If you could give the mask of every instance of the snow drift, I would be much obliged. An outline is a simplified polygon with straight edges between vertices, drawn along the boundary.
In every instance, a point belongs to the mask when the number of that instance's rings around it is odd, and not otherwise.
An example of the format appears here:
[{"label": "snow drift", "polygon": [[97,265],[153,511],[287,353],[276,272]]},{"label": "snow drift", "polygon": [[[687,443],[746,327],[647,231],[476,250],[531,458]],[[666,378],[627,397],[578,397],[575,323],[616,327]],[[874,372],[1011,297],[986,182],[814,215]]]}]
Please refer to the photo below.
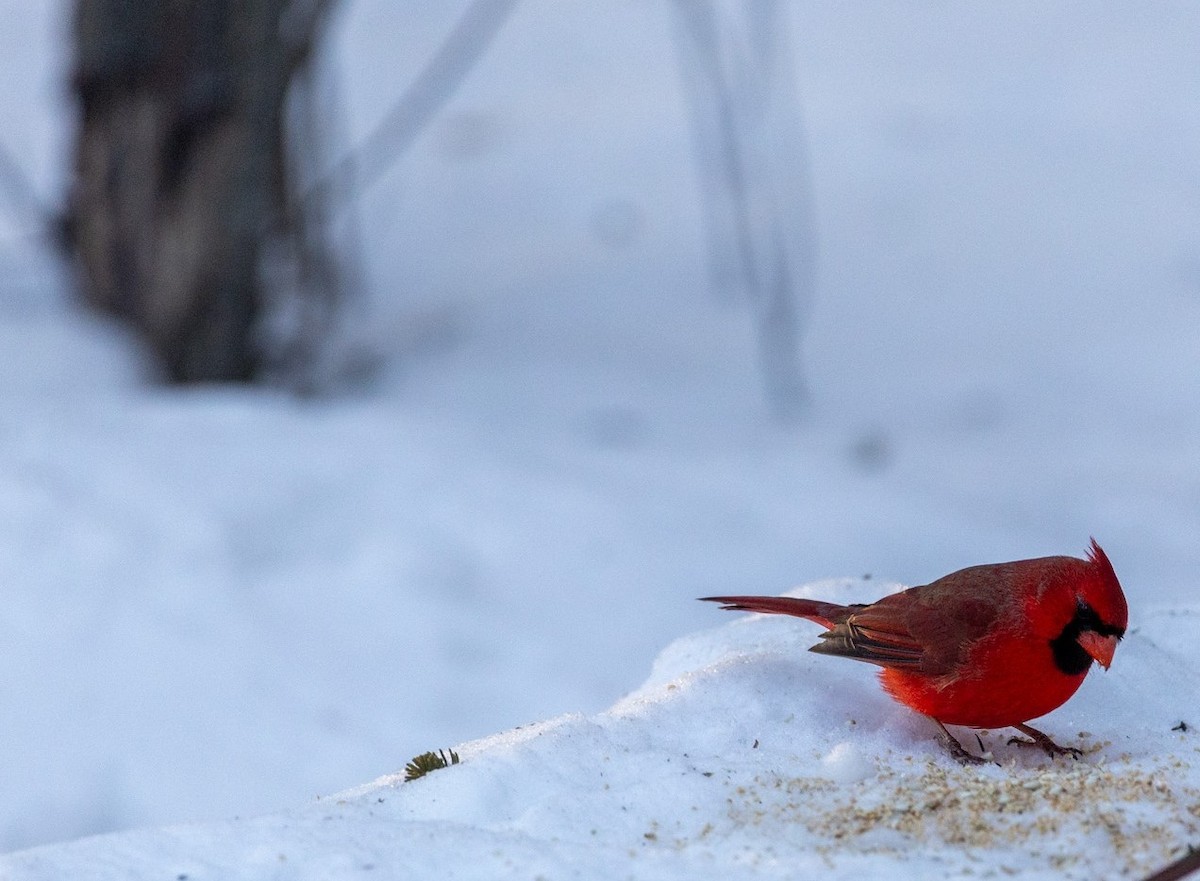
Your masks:
[{"label": "snow drift", "polygon": [[[600,714],[564,716],[461,745],[461,762],[407,783],[399,774],[271,816],[106,835],[0,857],[0,876],[14,880],[55,877],[205,879],[210,878],[639,878],[654,879],[948,877],[997,874],[1028,879],[1090,878],[1147,872],[1177,855],[1200,836],[1200,743],[1194,630],[1200,608],[1158,608],[1144,613],[1123,642],[1111,673],[1091,675],[1077,696],[1041,723],[1055,738],[1085,748],[1082,760],[1056,759],[1006,743],[1009,732],[979,732],[980,744],[994,755],[995,765],[961,768],[942,751],[933,725],[886,699],[868,667],[806,653],[807,623],[753,615],[680,639],[661,653],[643,686]],[[845,603],[877,597],[885,586],[849,579],[808,585],[803,594]]]}]

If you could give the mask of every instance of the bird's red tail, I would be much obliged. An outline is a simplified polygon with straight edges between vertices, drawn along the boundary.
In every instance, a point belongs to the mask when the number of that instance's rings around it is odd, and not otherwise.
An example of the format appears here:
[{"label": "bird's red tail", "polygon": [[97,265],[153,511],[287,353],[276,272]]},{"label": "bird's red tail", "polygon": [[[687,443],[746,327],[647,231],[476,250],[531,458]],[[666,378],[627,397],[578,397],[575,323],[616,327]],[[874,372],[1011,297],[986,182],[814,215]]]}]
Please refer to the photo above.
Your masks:
[{"label": "bird's red tail", "polygon": [[719,596],[700,598],[701,600],[722,603],[721,609],[786,615],[800,617],[813,621],[830,629],[847,618],[854,608],[816,600],[786,597],[752,596]]}]

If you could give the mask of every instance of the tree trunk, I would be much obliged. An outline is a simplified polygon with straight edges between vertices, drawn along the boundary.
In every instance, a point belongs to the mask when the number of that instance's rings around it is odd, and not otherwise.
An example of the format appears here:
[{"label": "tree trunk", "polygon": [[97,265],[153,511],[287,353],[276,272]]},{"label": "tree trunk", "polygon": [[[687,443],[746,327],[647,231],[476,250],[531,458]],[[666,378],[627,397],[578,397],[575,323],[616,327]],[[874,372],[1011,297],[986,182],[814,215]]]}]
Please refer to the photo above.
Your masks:
[{"label": "tree trunk", "polygon": [[284,106],[289,83],[298,66],[307,62],[318,23],[329,3],[321,0],[75,0],[73,88],[81,106],[69,227],[81,271],[82,294],[88,303],[131,323],[148,341],[172,381],[251,381],[261,373],[263,358],[255,337],[265,302],[258,270],[267,236],[286,225]]}]

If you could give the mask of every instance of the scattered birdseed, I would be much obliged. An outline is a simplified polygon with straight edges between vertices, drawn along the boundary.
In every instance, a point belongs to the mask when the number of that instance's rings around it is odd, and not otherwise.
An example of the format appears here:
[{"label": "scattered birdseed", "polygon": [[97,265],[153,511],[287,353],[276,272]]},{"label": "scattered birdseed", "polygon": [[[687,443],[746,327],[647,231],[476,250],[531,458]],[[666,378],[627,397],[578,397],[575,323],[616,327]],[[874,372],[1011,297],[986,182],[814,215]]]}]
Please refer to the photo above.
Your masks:
[{"label": "scattered birdseed", "polygon": [[1059,760],[1041,769],[1015,764],[982,769],[927,763],[913,767],[887,756],[880,764],[876,776],[844,784],[818,778],[755,777],[752,784],[737,787],[728,803],[730,819],[737,825],[798,824],[823,841],[817,849],[831,858],[846,852],[891,854],[901,858],[924,843],[940,843],[976,859],[979,851],[1012,852],[1056,870],[1111,874],[1114,865],[1128,872],[1147,872],[1177,856],[1181,842],[1195,841],[1200,834],[1200,789],[1178,783],[1188,766],[1177,757],[1151,764],[1124,756],[1099,764]]}]

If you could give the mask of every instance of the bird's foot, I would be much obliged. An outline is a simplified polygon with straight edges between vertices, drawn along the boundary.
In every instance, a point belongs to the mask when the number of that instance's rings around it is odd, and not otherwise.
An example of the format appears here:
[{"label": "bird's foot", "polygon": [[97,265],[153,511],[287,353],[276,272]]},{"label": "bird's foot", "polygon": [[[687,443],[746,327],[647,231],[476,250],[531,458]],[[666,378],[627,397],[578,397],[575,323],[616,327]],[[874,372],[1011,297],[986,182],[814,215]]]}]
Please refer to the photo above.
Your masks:
[{"label": "bird's foot", "polygon": [[966,765],[983,765],[989,763],[989,759],[971,753],[964,748],[957,740],[952,737],[948,737],[943,740],[952,757],[961,764]]},{"label": "bird's foot", "polygon": [[[983,755],[978,756],[967,751],[956,738],[952,736],[942,723],[935,720],[942,732],[942,740],[952,758],[964,765],[980,765],[990,763],[990,758]],[[981,751],[983,750],[982,743],[980,742]]]},{"label": "bird's foot", "polygon": [[1017,737],[1011,737],[1007,743],[1023,746],[1036,746],[1045,751],[1048,756],[1053,757],[1061,755],[1068,755],[1075,759],[1079,759],[1084,753],[1081,749],[1074,747],[1064,747],[1057,744],[1047,735],[1042,732],[1027,725],[1022,724],[1013,726],[1032,739],[1028,740]]}]

